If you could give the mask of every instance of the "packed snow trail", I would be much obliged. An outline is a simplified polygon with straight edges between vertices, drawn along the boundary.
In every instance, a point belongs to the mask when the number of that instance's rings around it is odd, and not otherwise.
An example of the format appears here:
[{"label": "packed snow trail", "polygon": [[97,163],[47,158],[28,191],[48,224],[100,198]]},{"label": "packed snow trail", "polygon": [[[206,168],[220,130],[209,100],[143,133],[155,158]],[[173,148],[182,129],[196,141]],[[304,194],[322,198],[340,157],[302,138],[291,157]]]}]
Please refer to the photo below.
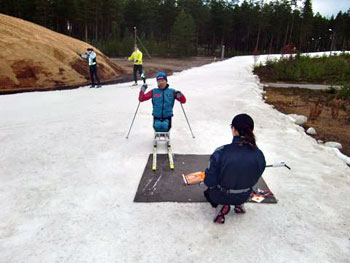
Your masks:
[{"label": "packed snow trail", "polygon": [[228,214],[224,226],[212,223],[214,212],[208,203],[132,203],[138,184],[152,148],[153,137],[151,103],[142,103],[128,141],[125,137],[138,102],[138,88],[128,87],[124,84],[105,86],[100,89],[81,88],[76,90],[18,94],[0,97],[0,201],[1,205],[0,222],[0,262],[245,262],[348,262],[350,253],[350,207],[347,201],[350,187],[350,170],[336,155],[333,150],[319,145],[289,118],[263,102],[257,78],[252,74],[253,56],[239,57],[187,70],[169,77],[170,86],[182,91],[188,99],[184,106],[196,138],[192,138],[180,106],[176,103],[171,134],[174,153],[211,154],[216,147],[230,142],[232,137],[229,125],[234,114],[246,112],[254,118],[258,145],[265,154],[267,163],[285,161],[293,169],[267,169],[264,178],[280,202],[276,205],[246,204],[247,215]]}]

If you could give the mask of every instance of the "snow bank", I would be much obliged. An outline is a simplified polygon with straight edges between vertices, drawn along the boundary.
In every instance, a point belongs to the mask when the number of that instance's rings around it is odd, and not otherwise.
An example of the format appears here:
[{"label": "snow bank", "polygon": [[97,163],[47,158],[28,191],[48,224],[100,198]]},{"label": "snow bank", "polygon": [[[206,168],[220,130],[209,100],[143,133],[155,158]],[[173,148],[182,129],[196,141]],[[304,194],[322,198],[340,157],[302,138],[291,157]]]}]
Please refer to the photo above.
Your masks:
[{"label": "snow bank", "polygon": [[324,145],[328,147],[340,149],[342,149],[342,145],[340,143],[336,142],[326,142]]},{"label": "snow bank", "polygon": [[342,154],[338,148],[335,148],[334,150],[339,158],[345,162],[346,164],[350,165],[350,157],[346,156],[347,155]]}]

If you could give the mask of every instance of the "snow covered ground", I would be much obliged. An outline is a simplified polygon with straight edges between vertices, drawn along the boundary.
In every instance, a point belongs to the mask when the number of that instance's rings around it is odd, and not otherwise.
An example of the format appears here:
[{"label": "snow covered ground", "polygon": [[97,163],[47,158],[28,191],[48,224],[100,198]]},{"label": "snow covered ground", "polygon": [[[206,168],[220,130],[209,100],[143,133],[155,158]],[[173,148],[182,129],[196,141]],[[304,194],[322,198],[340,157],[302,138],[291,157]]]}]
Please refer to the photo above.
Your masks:
[{"label": "snow covered ground", "polygon": [[[180,106],[176,104],[172,133],[173,149],[175,153],[211,154],[216,147],[231,142],[230,121],[235,114],[246,112],[255,118],[258,144],[265,154],[268,163],[284,161],[293,169],[271,168],[266,170],[263,177],[279,200],[277,205],[247,203],[247,215],[228,214],[225,225],[213,224],[213,210],[206,203],[133,203],[133,199],[148,156],[151,152],[153,132],[150,101],[142,103],[129,139],[125,137],[137,105],[138,89],[125,84],[105,86],[100,89],[81,88],[73,90],[0,96],[0,259],[0,263],[36,262],[255,262],[350,262],[350,208],[348,201],[350,191],[350,170],[333,149],[320,146],[289,118],[263,102],[257,78],[252,74],[253,56],[234,58],[181,72],[169,77],[170,86],[183,91],[189,101],[184,105],[196,137],[192,139]],[[155,86],[155,80],[148,80]]]}]

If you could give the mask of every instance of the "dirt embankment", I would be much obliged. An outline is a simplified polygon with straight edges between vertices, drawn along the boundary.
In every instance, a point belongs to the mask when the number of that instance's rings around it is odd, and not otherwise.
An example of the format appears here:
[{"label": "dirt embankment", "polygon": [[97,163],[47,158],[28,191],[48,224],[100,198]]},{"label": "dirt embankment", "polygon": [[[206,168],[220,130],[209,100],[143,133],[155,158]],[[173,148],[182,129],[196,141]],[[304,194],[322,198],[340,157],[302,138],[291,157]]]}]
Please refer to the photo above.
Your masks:
[{"label": "dirt embankment", "polygon": [[335,94],[331,94],[327,91],[292,88],[266,88],[265,98],[266,102],[275,106],[276,109],[286,114],[296,114],[308,117],[308,121],[304,126],[306,129],[310,127],[315,128],[317,134],[312,137],[324,141],[335,141],[341,143],[343,147],[342,152],[350,157],[350,99],[338,98]]},{"label": "dirt embankment", "polygon": [[[73,38],[60,34],[38,25],[16,18],[0,14],[0,46],[1,50],[0,55],[0,94],[26,91],[41,90],[50,90],[67,88],[81,85],[85,85],[89,83],[89,72],[87,61],[80,58],[77,53],[85,53],[87,48],[92,46],[91,45]],[[122,78],[127,70],[123,67],[112,61],[98,50],[94,48],[97,54],[98,68],[98,73],[101,79],[107,81],[114,81]]]}]

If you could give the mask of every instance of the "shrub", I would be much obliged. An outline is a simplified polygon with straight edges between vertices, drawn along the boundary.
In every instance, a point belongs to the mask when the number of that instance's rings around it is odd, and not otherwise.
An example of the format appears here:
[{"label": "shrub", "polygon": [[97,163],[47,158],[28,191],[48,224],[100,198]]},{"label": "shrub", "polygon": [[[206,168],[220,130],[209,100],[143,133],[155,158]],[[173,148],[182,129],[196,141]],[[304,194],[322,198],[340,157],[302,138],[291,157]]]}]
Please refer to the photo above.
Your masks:
[{"label": "shrub", "polygon": [[278,60],[268,60],[265,67],[271,68],[271,74],[270,78],[277,81],[307,81],[317,83],[327,82],[331,84],[338,84],[343,82],[350,83],[350,54],[345,54],[328,56],[316,57],[304,56],[297,54],[296,56],[282,57]]},{"label": "shrub", "polygon": [[330,86],[326,91],[327,93],[332,94],[336,94],[337,91],[336,88],[335,88],[332,86]]},{"label": "shrub", "polygon": [[338,95],[340,98],[349,99],[350,99],[350,87],[348,86],[344,86],[339,90]]}]

